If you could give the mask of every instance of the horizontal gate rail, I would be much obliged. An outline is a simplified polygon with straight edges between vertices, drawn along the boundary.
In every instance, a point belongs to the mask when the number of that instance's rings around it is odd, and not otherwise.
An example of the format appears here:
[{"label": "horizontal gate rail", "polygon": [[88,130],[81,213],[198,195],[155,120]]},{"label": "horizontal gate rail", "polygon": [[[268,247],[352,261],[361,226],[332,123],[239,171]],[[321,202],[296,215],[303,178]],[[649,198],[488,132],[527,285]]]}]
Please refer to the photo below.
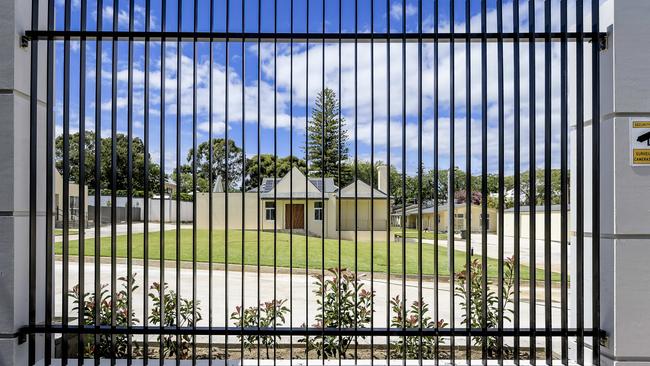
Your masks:
[{"label": "horizontal gate rail", "polygon": [[41,30],[26,31],[26,36],[36,40],[50,40],[79,39],[84,38],[87,42],[96,39],[110,39],[140,41],[153,41],[162,39],[172,41],[226,41],[248,42],[259,40],[269,42],[287,40],[302,42],[309,40],[331,42],[351,42],[367,43],[389,39],[394,42],[435,41],[444,43],[452,40],[478,42],[496,42],[500,40],[512,42],[517,41],[525,44],[531,40],[542,43],[548,40],[555,41],[560,41],[564,39],[574,42],[598,38],[602,41],[606,39],[607,34],[602,32],[565,32],[553,32],[549,34],[544,32],[537,32],[533,33],[523,32],[518,33],[510,32],[499,33],[495,32],[480,33],[476,32],[468,33],[459,32],[449,33],[412,33],[408,32],[352,33],[302,33],[296,32],[292,33],[280,32],[276,33],[260,32],[191,32],[183,31],[179,32],[171,31],[97,31],[57,30],[53,31]]},{"label": "horizontal gate rail", "polygon": [[592,336],[596,334],[593,329],[587,328],[582,329],[572,328],[539,328],[535,329],[525,328],[506,328],[502,329],[496,328],[468,328],[464,327],[450,328],[381,328],[377,327],[371,328],[307,328],[289,327],[243,328],[231,326],[227,327],[155,327],[133,326],[127,327],[119,326],[81,327],[73,325],[53,325],[49,327],[37,325],[30,328],[23,328],[23,334],[112,334],[139,335],[210,335],[214,336],[237,335],[252,336],[261,335],[284,336],[354,336],[365,337],[374,336],[378,337],[393,336],[431,336],[447,337],[452,336],[460,337],[465,336],[499,336],[503,337],[524,336],[552,336],[556,337],[565,336],[574,337],[579,335]]}]

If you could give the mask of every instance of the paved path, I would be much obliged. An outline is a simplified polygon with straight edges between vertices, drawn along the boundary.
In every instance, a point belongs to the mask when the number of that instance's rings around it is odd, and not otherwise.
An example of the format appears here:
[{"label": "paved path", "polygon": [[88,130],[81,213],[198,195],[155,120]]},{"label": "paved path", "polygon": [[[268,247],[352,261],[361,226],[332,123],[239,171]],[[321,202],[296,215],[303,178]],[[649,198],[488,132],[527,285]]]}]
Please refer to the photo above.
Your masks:
[{"label": "paved path", "polygon": [[[136,234],[144,232],[144,222],[134,222],[132,225],[132,232]],[[115,227],[117,235],[127,235],[128,224],[117,224]],[[111,225],[106,225],[101,227],[100,228],[100,235],[103,237],[111,235]],[[160,223],[154,222],[149,222],[149,232],[156,232],[160,231]],[[92,227],[85,230],[85,239],[94,238],[95,228]],[[165,230],[175,230],[176,227],[175,223],[166,223],[164,226]],[[63,235],[55,235],[55,242],[63,242]],[[192,224],[181,223],[181,229],[192,228]],[[75,234],[73,235],[69,235],[69,240],[77,240],[79,235]]]},{"label": "paved path", "polygon": [[[551,241],[551,269],[555,272],[560,272],[561,268],[560,259],[561,261],[561,246],[559,242]],[[487,255],[491,258],[498,258],[498,236],[495,234],[487,234]],[[522,264],[529,264],[531,255],[530,246],[530,241],[527,237],[520,240],[520,253]],[[545,246],[544,240],[536,240],[535,262],[538,268],[544,268]],[[475,233],[471,235],[471,247],[474,255],[482,255],[482,238],[480,233]],[[504,253],[506,258],[514,255],[514,237],[504,237]],[[456,250],[462,251],[466,251],[466,241],[456,238],[454,244]],[[440,246],[448,247],[448,240],[438,240]],[[428,244],[434,244],[434,241],[430,239],[423,239],[423,243]],[[417,239],[409,238],[408,242],[417,242]]]},{"label": "paved path", "polygon": [[[292,275],[267,271],[259,275],[254,271],[244,273],[243,293],[244,305],[248,307],[258,303],[258,288],[260,302],[272,300],[275,292],[278,299],[293,299],[292,312],[291,324],[296,327],[306,323],[313,324],[316,307],[316,295],[312,293],[314,279],[302,273]],[[227,317],[242,301],[242,275],[239,265],[230,265],[237,269],[227,272],[221,269],[212,271],[213,278],[212,291],[214,326],[224,326]],[[144,294],[143,290],[159,280],[160,272],[156,262],[152,262],[149,271],[149,284],[142,283],[144,268],[140,263],[133,266],[139,288],[134,294],[133,307],[140,322],[144,318],[143,309]],[[196,280],[197,296],[203,317],[199,325],[208,325],[209,285],[209,270],[198,268]],[[379,327],[386,327],[387,282],[383,279],[375,279],[376,302],[374,320],[374,326]],[[440,317],[449,323],[450,296],[449,285],[441,282],[438,296]],[[60,317],[62,298],[61,277],[63,266],[61,260],[55,261],[56,315]],[[181,268],[181,297],[192,297],[192,268]],[[423,297],[428,304],[433,317],[435,294],[432,281],[425,281],[422,289]],[[559,289],[554,288],[552,310],[554,327],[560,327]],[[85,263],[84,267],[86,291],[92,291],[94,284],[94,267],[92,263]],[[68,270],[70,288],[78,283],[79,263],[73,257]],[[538,289],[539,296],[536,313],[538,326],[544,326],[543,290]],[[418,282],[409,280],[406,283],[406,292],[409,303],[417,298]],[[527,300],[521,302],[521,327],[528,327],[529,307]],[[165,271],[165,279],[169,284],[171,289],[175,289],[175,266],[166,266]],[[111,276],[109,263],[101,263],[100,282],[108,284]],[[390,283],[390,297],[402,294],[402,281],[394,278]],[[127,275],[127,268],[124,260],[118,260],[117,269],[117,277]],[[456,314],[456,326],[461,327],[461,315],[460,298],[455,300]],[[371,289],[368,279],[362,281],[367,289]],[[526,288],[522,286],[522,296],[526,297]],[[76,313],[70,312],[70,317],[76,317]],[[71,300],[68,308],[73,309]]]}]

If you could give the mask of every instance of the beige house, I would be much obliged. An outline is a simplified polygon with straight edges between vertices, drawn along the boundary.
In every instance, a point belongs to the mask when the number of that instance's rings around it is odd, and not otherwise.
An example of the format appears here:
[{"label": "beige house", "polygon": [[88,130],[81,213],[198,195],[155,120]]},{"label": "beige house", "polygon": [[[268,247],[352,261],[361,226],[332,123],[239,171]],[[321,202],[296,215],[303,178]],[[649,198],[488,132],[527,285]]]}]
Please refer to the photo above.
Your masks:
[{"label": "beige house", "polygon": [[[456,231],[464,230],[466,225],[467,212],[465,203],[457,203],[454,208],[454,227]],[[436,220],[434,207],[423,207],[422,212],[422,226],[424,231],[432,231]],[[482,213],[482,207],[479,205],[471,205],[471,232],[480,232],[482,229],[481,223]],[[448,205],[440,205],[437,210],[438,229],[444,232],[448,231],[449,215]],[[419,209],[417,205],[412,205],[407,207],[405,212],[407,228],[417,228],[418,224],[418,215]],[[487,221],[487,231],[492,233],[497,231],[497,211],[492,208],[488,208]],[[403,213],[400,209],[393,212],[394,222],[398,227]]]},{"label": "beige house", "polygon": [[[71,227],[77,227],[80,219],[80,195],[81,190],[79,184],[70,182],[68,182],[68,212]],[[54,202],[55,206],[55,222],[57,227],[62,226],[64,208],[63,199],[64,196],[63,189],[64,184],[62,175],[54,168],[54,188],[55,198]],[[88,186],[83,186],[84,203],[85,207],[84,211],[87,216],[88,210]],[[84,218],[85,223],[86,218]]]},{"label": "beige house", "polygon": [[[551,227],[551,241],[560,242],[561,238],[561,205],[553,205],[550,207]],[[520,238],[530,238],[530,207],[522,205],[520,208]],[[544,239],[545,231],[544,223],[545,221],[545,210],[544,206],[537,206],[535,209],[535,223],[536,239]],[[514,237],[515,215],[514,208],[511,208],[504,211],[504,235],[507,237]],[[571,220],[568,220],[568,231],[571,232]]]},{"label": "beige house", "polygon": [[[388,223],[387,212],[388,196],[384,193],[387,185],[387,166],[378,167],[378,188],[372,189],[367,183],[359,180],[343,188],[336,187],[333,178],[307,178],[297,167],[283,177],[263,179],[259,188],[245,193],[229,192],[212,192],[212,220],[213,229],[236,229],[256,230],[259,224],[261,230],[292,231],[296,233],[308,233],[313,236],[331,238],[354,239],[356,230],[358,240],[369,240],[371,228],[377,235],[386,235]],[[208,212],[209,193],[199,193],[197,197],[197,227],[202,228],[209,228],[209,215],[203,214]],[[226,224],[226,206],[228,211]]]}]

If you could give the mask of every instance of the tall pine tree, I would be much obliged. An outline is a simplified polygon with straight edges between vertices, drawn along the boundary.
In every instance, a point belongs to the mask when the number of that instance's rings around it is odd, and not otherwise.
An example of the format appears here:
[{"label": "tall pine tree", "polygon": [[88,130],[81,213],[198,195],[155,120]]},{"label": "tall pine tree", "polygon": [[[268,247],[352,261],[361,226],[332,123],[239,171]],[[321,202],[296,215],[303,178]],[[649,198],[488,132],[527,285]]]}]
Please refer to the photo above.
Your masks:
[{"label": "tall pine tree", "polygon": [[[335,93],[332,89],[326,88],[317,95],[308,128],[308,146],[302,148],[307,151],[310,175],[316,177],[332,177],[340,187],[352,181],[351,169],[346,162],[349,158],[348,137],[344,118],[339,118],[339,102]],[[339,183],[339,161],[341,165],[341,178]]]}]

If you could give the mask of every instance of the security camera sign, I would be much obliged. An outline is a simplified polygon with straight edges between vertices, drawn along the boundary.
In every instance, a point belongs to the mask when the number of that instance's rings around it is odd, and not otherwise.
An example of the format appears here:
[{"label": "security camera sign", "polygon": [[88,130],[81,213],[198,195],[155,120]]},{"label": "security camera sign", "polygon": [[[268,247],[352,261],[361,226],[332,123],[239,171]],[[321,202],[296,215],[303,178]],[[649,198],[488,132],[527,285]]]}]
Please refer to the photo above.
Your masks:
[{"label": "security camera sign", "polygon": [[632,166],[650,166],[650,119],[631,118],[630,121],[629,135],[630,155],[630,161]]}]

